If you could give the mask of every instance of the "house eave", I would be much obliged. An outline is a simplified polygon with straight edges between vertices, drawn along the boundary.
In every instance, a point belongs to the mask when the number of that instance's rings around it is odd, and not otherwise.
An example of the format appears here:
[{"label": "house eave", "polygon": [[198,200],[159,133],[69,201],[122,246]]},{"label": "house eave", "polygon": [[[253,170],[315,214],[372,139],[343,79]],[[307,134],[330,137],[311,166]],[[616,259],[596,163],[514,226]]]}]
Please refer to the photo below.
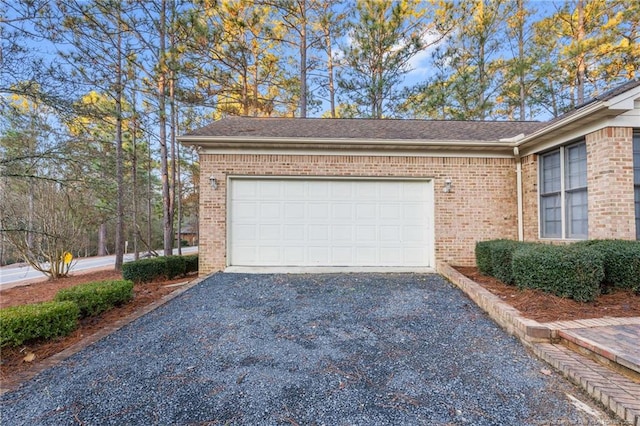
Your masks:
[{"label": "house eave", "polygon": [[597,100],[580,108],[573,113],[550,123],[538,130],[531,133],[516,143],[517,148],[524,154],[536,152],[536,148],[543,146],[554,140],[561,139],[563,135],[568,135],[572,133],[576,130],[597,122],[617,117],[637,107],[638,100],[640,99],[640,86],[639,86],[605,101],[601,100]]},{"label": "house eave", "polygon": [[338,139],[318,138],[283,138],[263,137],[265,138],[194,136],[182,136],[177,139],[186,146],[196,146],[201,151],[240,150],[249,152],[254,150],[265,151],[289,150],[300,151],[306,150],[357,151],[450,151],[491,152],[502,155],[512,153],[514,143],[494,141],[429,140],[419,139],[387,139],[383,140],[361,139],[352,139],[342,138]]}]

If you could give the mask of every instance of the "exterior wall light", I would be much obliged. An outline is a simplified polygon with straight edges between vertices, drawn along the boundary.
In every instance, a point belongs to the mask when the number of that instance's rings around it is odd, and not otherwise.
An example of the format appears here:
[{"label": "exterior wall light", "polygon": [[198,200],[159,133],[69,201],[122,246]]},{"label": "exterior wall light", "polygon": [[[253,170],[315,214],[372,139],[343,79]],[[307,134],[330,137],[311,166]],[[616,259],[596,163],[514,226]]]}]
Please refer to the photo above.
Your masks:
[{"label": "exterior wall light", "polygon": [[448,179],[445,179],[445,184],[443,190],[444,193],[448,193],[452,192],[452,181],[450,178],[446,178]]},{"label": "exterior wall light", "polygon": [[212,189],[216,190],[218,186],[218,184],[216,178],[214,176],[210,176],[209,179],[210,184],[212,188]]}]

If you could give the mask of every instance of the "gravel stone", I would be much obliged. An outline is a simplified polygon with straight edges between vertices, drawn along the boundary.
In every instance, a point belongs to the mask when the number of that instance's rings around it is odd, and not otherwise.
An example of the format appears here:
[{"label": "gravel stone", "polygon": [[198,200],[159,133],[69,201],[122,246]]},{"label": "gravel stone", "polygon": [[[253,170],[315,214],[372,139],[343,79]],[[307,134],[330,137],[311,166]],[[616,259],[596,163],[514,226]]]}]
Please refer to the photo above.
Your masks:
[{"label": "gravel stone", "polygon": [[258,275],[217,273],[168,303],[41,374],[0,398],[1,424],[14,425],[232,424],[269,425],[289,424],[310,425],[479,425],[602,424],[570,403],[567,393],[589,403],[588,397],[557,374],[545,375],[540,371],[548,366],[535,358],[515,339],[497,326],[461,292],[437,274],[278,274]]}]

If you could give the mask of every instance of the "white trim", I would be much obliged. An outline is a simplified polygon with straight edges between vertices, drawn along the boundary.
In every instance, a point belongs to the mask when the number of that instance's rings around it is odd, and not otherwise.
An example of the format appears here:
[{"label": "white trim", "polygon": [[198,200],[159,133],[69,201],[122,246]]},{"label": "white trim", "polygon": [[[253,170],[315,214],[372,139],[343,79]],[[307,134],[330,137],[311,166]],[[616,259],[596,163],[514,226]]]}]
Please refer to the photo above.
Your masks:
[{"label": "white trim", "polygon": [[640,127],[640,115],[632,114],[628,115],[624,114],[614,117],[606,117],[590,123],[582,125],[572,129],[561,135],[553,138],[541,144],[537,144],[519,148],[522,156],[524,156],[549,150],[583,137],[587,135],[609,127]]},{"label": "white trim", "polygon": [[341,180],[350,181],[354,180],[363,181],[408,181],[431,182],[436,178],[432,176],[417,177],[413,176],[386,176],[364,175],[356,176],[334,175],[251,175],[247,175],[231,174],[226,177],[233,179],[249,179],[247,180],[258,179],[285,180]]},{"label": "white trim", "polygon": [[223,144],[228,145],[251,144],[266,145],[267,147],[271,145],[317,145],[321,144],[332,145],[370,145],[398,147],[403,146],[430,147],[430,146],[475,147],[481,148],[494,146],[495,147],[509,147],[508,143],[497,140],[490,141],[468,140],[458,140],[408,139],[374,139],[350,138],[292,137],[257,137],[235,136],[179,136],[177,139],[182,143],[188,145],[219,145]]},{"label": "white trim", "polygon": [[504,150],[496,151],[443,150],[427,152],[423,151],[392,150],[388,151],[372,150],[350,150],[290,149],[268,149],[236,148],[204,148],[199,151],[199,154],[220,155],[281,155],[304,156],[347,156],[370,157],[415,157],[438,158],[483,158],[512,159],[513,155],[511,154],[512,146],[508,145],[503,145]]},{"label": "white trim", "polygon": [[426,268],[388,267],[292,267],[256,267],[234,266],[229,266],[222,272],[227,273],[267,274],[305,274],[350,273],[436,273],[436,269],[431,267]]}]

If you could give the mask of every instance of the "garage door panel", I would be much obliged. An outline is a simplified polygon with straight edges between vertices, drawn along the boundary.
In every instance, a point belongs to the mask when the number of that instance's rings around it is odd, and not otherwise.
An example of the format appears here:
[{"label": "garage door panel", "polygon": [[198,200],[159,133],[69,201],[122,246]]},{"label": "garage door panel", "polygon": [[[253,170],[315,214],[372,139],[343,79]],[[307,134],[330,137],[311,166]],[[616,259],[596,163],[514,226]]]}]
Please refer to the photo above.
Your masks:
[{"label": "garage door panel", "polygon": [[334,200],[351,200],[353,196],[352,193],[353,185],[348,181],[343,181],[341,182],[337,181],[331,185],[331,198]]},{"label": "garage door panel", "polygon": [[325,246],[312,246],[308,248],[308,256],[310,260],[310,265],[326,265],[330,264],[329,259],[329,249]]},{"label": "garage door panel", "polygon": [[295,241],[304,242],[305,238],[305,225],[293,225],[289,224],[284,227],[284,237],[285,241]]},{"label": "garage door panel", "polygon": [[329,202],[313,202],[308,204],[307,217],[312,220],[315,219],[320,219],[327,220],[329,217]]},{"label": "garage door panel", "polygon": [[329,190],[328,181],[313,180],[308,182],[308,187],[307,189],[308,199],[313,200],[323,199],[327,199],[329,194]]},{"label": "garage door panel", "polygon": [[234,219],[248,219],[252,220],[256,217],[258,209],[258,204],[255,202],[237,201],[234,206]]},{"label": "garage door panel", "polygon": [[349,203],[340,202],[342,203],[336,203],[331,206],[331,218],[334,220],[344,220],[350,223],[353,219],[353,205]]},{"label": "garage door panel", "polygon": [[364,203],[356,205],[356,219],[359,220],[376,219],[376,209],[377,205],[373,203]]},{"label": "garage door panel", "polygon": [[323,225],[313,224],[308,226],[308,237],[309,241],[329,241],[329,225]]},{"label": "garage door panel", "polygon": [[259,229],[259,240],[264,241],[273,241],[278,242],[282,239],[281,234],[281,224],[272,224],[270,225],[261,225]]},{"label": "garage door panel", "polygon": [[264,180],[260,182],[259,188],[259,192],[258,196],[263,199],[268,200],[280,200],[282,192],[285,189],[275,180]]},{"label": "garage door panel", "polygon": [[248,178],[231,178],[229,189],[229,219],[228,252],[230,265],[245,266],[406,266],[429,267],[432,256],[432,183],[427,181],[332,179]]},{"label": "garage door panel", "polygon": [[330,237],[332,241],[337,242],[351,242],[353,239],[353,227],[350,225],[331,225],[331,235]]}]

